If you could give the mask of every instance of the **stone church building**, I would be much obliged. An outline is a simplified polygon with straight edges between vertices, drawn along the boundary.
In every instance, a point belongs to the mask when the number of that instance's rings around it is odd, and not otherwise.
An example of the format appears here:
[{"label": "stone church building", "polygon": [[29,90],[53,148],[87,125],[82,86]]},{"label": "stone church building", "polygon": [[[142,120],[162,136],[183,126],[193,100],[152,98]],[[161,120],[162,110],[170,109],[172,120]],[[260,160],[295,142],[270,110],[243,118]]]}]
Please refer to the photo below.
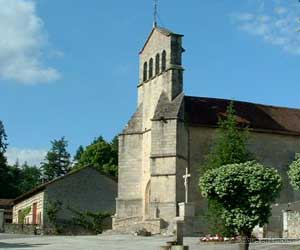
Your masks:
[{"label": "stone church building", "polygon": [[[116,200],[116,214],[114,218],[114,230],[131,230],[135,228],[145,228],[154,232],[172,231],[172,227],[176,221],[184,221],[186,235],[207,233],[208,227],[205,218],[207,207],[206,201],[201,196],[198,185],[201,170],[205,157],[209,153],[216,130],[219,116],[226,116],[226,109],[231,100],[202,97],[185,96],[183,90],[183,75],[182,54],[184,50],[182,46],[183,35],[175,33],[163,28],[154,27],[140,53],[140,74],[138,86],[138,99],[136,111],[119,137],[119,173],[118,196]],[[257,160],[267,166],[277,168],[284,179],[284,186],[278,203],[286,203],[300,199],[299,193],[294,193],[288,183],[287,169],[294,157],[295,153],[300,151],[300,110],[288,108],[270,106],[239,101],[234,101],[238,121],[248,125],[250,132],[249,149],[254,155]],[[184,177],[187,170],[190,175],[188,182],[188,202],[186,202]]]}]

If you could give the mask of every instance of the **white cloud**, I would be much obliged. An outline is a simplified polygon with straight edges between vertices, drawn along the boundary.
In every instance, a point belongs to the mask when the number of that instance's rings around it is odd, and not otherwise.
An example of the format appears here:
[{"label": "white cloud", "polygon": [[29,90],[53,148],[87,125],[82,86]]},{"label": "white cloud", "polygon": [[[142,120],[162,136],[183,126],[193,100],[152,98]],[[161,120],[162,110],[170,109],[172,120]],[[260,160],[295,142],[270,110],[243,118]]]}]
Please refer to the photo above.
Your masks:
[{"label": "white cloud", "polygon": [[260,0],[261,1],[252,2],[254,10],[240,13],[236,13],[232,15],[233,19],[239,30],[243,31],[261,38],[266,42],[279,47],[285,51],[296,55],[300,55],[300,34],[298,31],[300,28],[299,16],[300,10],[300,4],[292,4],[292,2],[276,0],[270,0],[266,1]]},{"label": "white cloud", "polygon": [[45,157],[47,153],[47,151],[42,149],[23,149],[12,147],[7,150],[6,155],[8,162],[8,163],[12,165],[13,164],[17,161],[21,164],[25,162],[26,162],[30,165],[34,165],[39,166]]},{"label": "white cloud", "polygon": [[233,16],[233,17],[240,21],[249,21],[253,19],[254,17],[254,15],[250,13],[239,13],[234,15]]},{"label": "white cloud", "polygon": [[56,69],[43,65],[42,58],[44,54],[43,51],[44,46],[48,43],[42,19],[37,15],[35,3],[33,0],[0,0],[0,79],[14,80],[21,83],[28,84],[35,84],[53,81],[60,78],[60,74]]},{"label": "white cloud", "polygon": [[274,9],[275,13],[276,13],[280,15],[287,13],[288,11],[286,8],[282,7],[277,7]]}]

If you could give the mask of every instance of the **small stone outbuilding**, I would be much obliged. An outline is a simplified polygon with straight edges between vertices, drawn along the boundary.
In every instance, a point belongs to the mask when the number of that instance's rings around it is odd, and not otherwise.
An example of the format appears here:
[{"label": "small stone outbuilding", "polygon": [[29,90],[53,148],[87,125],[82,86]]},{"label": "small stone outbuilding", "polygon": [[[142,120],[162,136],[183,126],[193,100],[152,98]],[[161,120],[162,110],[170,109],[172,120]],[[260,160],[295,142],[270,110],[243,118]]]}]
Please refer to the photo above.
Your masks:
[{"label": "small stone outbuilding", "polygon": [[74,211],[105,212],[114,214],[115,210],[115,199],[117,195],[117,182],[113,179],[102,174],[97,170],[91,167],[87,167],[71,172],[68,174],[41,185],[15,199],[13,209],[13,224],[19,224],[36,225],[43,230],[51,228],[51,224],[47,218],[47,206],[55,204],[59,204],[58,211],[55,216],[58,223],[64,226],[71,224],[74,216]]}]

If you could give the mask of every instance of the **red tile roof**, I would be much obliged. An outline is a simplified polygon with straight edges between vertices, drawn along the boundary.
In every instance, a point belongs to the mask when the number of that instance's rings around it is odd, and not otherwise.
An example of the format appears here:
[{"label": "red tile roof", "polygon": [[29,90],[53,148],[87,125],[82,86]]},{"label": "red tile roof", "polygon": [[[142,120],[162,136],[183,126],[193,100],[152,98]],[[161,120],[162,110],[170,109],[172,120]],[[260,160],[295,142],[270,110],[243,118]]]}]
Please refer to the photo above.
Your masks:
[{"label": "red tile roof", "polygon": [[[287,133],[300,135],[300,109],[287,108],[281,107],[270,106],[246,102],[234,101],[234,107],[236,111],[238,121],[248,125],[250,129],[256,130],[269,131],[277,133]],[[231,100],[213,98],[185,96],[184,106],[185,108],[185,119],[190,125],[211,126],[217,126],[219,117],[226,115],[226,110]]]}]

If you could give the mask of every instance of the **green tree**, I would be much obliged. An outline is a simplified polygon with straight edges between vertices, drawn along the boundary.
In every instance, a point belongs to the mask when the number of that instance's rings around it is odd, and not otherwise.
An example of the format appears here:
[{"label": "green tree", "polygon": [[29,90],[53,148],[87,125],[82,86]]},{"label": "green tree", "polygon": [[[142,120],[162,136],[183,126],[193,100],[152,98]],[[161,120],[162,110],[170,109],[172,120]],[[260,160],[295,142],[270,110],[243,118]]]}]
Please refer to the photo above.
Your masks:
[{"label": "green tree", "polygon": [[[217,133],[216,138],[212,145],[212,148],[210,152],[207,157],[201,172],[204,174],[207,170],[211,169],[215,169],[227,164],[242,163],[253,159],[247,148],[248,135],[248,131],[247,127],[243,124],[239,125],[234,107],[234,103],[230,102],[228,106],[224,117],[219,119]],[[225,221],[221,220],[222,207],[220,207],[220,204],[212,200],[208,199],[208,211],[206,215],[208,222],[210,226],[211,233],[218,234],[225,236],[232,236],[235,232],[230,228],[226,227]]]},{"label": "green tree", "polygon": [[5,155],[7,148],[8,145],[7,140],[7,134],[6,134],[4,125],[2,121],[0,121],[0,198],[15,198],[18,194],[18,192],[14,184],[13,172],[10,168],[7,163],[7,160]]},{"label": "green tree", "polygon": [[16,198],[18,196],[22,194],[22,192],[20,188],[20,184],[22,180],[22,172],[21,170],[18,162],[16,162],[15,165],[11,166],[8,166],[8,177],[9,193],[12,198]]},{"label": "green tree", "polygon": [[80,156],[79,160],[75,164],[74,169],[76,169],[87,166],[91,166],[96,168],[103,173],[113,177],[117,177],[118,173],[118,137],[115,137],[111,142],[107,142],[102,136],[98,136],[100,137],[94,139],[91,144],[82,151],[78,149],[78,152],[80,152]]},{"label": "green tree", "polygon": [[73,159],[74,159],[75,164],[76,163],[80,160],[81,156],[82,155],[84,151],[84,147],[81,145],[80,145],[77,150]]},{"label": "green tree", "polygon": [[0,120],[0,198],[15,198],[25,192],[28,191],[32,188],[38,184],[33,180],[38,178],[34,173],[39,171],[28,166],[25,167],[20,165],[18,161],[13,165],[11,166],[8,165],[5,155],[8,145],[7,141],[7,137],[3,123]]},{"label": "green tree", "polygon": [[235,164],[225,165],[216,169],[208,170],[200,180],[199,186],[203,196],[218,203],[222,208],[220,216],[225,222],[226,226],[233,229],[242,236],[245,241],[242,245],[242,249],[249,249],[249,239],[253,230],[256,225],[262,226],[269,221],[268,219],[271,214],[271,204],[278,197],[282,185],[281,178],[277,171],[274,169],[267,168],[260,164],[254,161],[248,161],[250,162]]},{"label": "green tree", "polygon": [[289,167],[288,175],[290,180],[290,182],[292,186],[296,191],[300,189],[300,155],[298,152],[295,156],[295,160],[293,161]]},{"label": "green tree", "polygon": [[26,161],[20,168],[21,170],[21,179],[19,183],[19,189],[21,193],[25,193],[25,192],[29,191],[40,184],[41,184],[41,170],[35,166],[29,166]]},{"label": "green tree", "polygon": [[50,150],[47,154],[45,158],[44,162],[41,163],[41,168],[43,173],[43,177],[44,181],[49,181],[55,178],[62,176],[66,174],[70,171],[71,162],[70,157],[70,155],[67,150],[68,144],[68,143],[63,136],[60,140],[55,140],[51,142],[52,146]]},{"label": "green tree", "polygon": [[118,136],[115,136],[112,140],[110,144],[111,144],[112,149],[115,153],[117,155],[113,156],[116,158],[116,162],[117,160],[118,149],[119,145]]},{"label": "green tree", "polygon": [[220,118],[218,123],[218,127],[216,139],[213,143],[212,148],[210,153],[207,157],[206,162],[204,166],[204,170],[220,167],[227,164],[242,163],[253,159],[247,148],[248,134],[248,128],[243,124],[239,125],[234,107],[234,103],[231,101],[227,108],[225,118]]},{"label": "green tree", "polygon": [[112,148],[111,145],[104,140],[99,140],[88,146],[86,148],[82,154],[80,159],[78,163],[79,167],[90,166],[92,166],[100,170],[101,172],[114,176],[116,175],[116,168],[117,164],[116,160],[114,156],[115,153]]},{"label": "green tree", "polygon": [[7,140],[7,134],[6,134],[3,122],[0,119],[0,167],[8,165],[7,164],[7,160],[5,156],[5,155],[7,148],[8,145]]}]

